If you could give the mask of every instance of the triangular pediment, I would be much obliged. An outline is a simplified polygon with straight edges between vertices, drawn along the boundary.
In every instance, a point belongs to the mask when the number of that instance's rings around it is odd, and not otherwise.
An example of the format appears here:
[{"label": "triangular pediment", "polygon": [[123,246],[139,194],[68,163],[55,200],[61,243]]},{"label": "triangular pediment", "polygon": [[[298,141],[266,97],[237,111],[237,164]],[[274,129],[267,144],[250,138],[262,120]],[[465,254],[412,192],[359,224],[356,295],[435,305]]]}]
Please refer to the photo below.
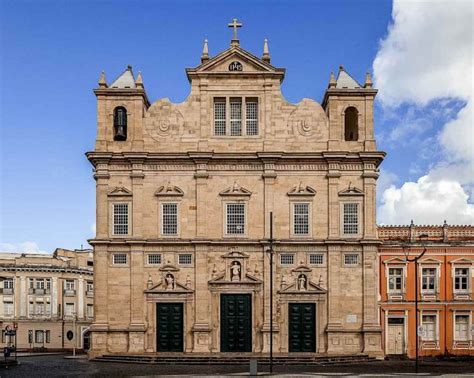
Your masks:
[{"label": "triangular pediment", "polygon": [[171,264],[166,264],[159,268],[160,271],[169,272],[175,272],[179,271],[179,268]]},{"label": "triangular pediment", "polygon": [[462,257],[463,258],[456,259],[449,262],[452,264],[468,264],[466,265],[473,264],[474,262],[474,260]]},{"label": "triangular pediment", "polygon": [[124,187],[116,187],[114,188],[108,192],[108,196],[132,196],[132,192],[128,189]]},{"label": "triangular pediment", "polygon": [[194,291],[182,284],[178,282],[176,282],[173,289],[167,289],[163,283],[164,282],[161,282],[156,285],[146,290],[145,289],[145,293],[150,294],[189,294],[194,292]]},{"label": "triangular pediment", "polygon": [[249,255],[237,250],[231,250],[231,251],[227,253],[222,256],[224,258],[232,259],[239,258],[249,258]]},{"label": "triangular pediment", "polygon": [[442,263],[441,261],[430,257],[428,257],[426,258],[420,259],[419,262],[421,264],[438,264],[438,265]]},{"label": "triangular pediment", "polygon": [[233,186],[228,188],[227,188],[219,193],[221,197],[222,196],[242,196],[247,197],[251,196],[252,192],[251,192],[247,189],[241,186],[236,182],[235,182]]},{"label": "triangular pediment", "polygon": [[184,195],[184,191],[177,186],[173,185],[169,182],[168,181],[167,185],[162,185],[164,186],[159,187],[155,193],[155,196],[166,196],[177,197],[181,197]]},{"label": "triangular pediment", "polygon": [[259,285],[263,283],[263,281],[259,279],[254,276],[247,273],[242,280],[235,281],[227,280],[225,276],[225,274],[222,274],[213,279],[208,281],[208,284],[213,285],[233,285],[231,286],[240,285]]},{"label": "triangular pediment", "polygon": [[308,197],[315,196],[316,192],[316,190],[309,186],[304,186],[301,181],[300,184],[296,186],[295,186],[286,194],[289,196],[297,196]]},{"label": "triangular pediment", "polygon": [[383,261],[384,264],[405,264],[407,263],[406,260],[398,257],[394,257]]},{"label": "triangular pediment", "polygon": [[348,188],[345,189],[339,192],[339,196],[363,196],[364,194],[364,193],[361,189],[354,187],[356,186],[351,186],[351,184],[349,184]]},{"label": "triangular pediment", "polygon": [[299,290],[296,283],[294,283],[281,290],[278,291],[279,294],[288,294],[292,295],[297,294],[309,295],[314,294],[326,294],[327,291],[320,286],[313,282],[309,280],[307,286],[308,287],[304,290]]},{"label": "triangular pediment", "polygon": [[293,269],[292,268],[292,272],[302,273],[306,272],[310,272],[312,271],[310,267],[303,265],[301,265],[297,267]]}]

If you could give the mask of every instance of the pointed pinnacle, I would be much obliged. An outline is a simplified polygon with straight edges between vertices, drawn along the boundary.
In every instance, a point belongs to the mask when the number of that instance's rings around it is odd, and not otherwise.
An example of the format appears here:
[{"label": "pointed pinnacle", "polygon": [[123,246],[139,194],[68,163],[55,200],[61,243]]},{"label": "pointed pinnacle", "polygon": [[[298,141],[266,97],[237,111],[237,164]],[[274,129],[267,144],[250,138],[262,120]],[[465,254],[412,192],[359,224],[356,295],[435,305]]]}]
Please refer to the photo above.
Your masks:
[{"label": "pointed pinnacle", "polygon": [[209,58],[208,44],[208,40],[206,38],[204,41],[203,49],[201,57],[201,62],[204,62],[208,60]]},{"label": "pointed pinnacle", "polygon": [[329,85],[328,83],[328,88],[335,88],[337,83],[333,72],[331,72],[330,76]]},{"label": "pointed pinnacle", "polygon": [[108,86],[106,80],[105,73],[103,70],[100,75],[98,83],[100,89],[101,88],[107,88]]},{"label": "pointed pinnacle", "polygon": [[141,72],[142,71],[139,71],[136,79],[135,82],[137,88],[144,88],[142,75]]},{"label": "pointed pinnacle", "polygon": [[365,79],[364,88],[372,88],[373,83],[371,78],[371,74],[368,72],[367,71]]},{"label": "pointed pinnacle", "polygon": [[263,52],[262,60],[267,62],[270,63],[270,55],[269,51],[268,40],[266,39],[264,39],[264,43]]}]

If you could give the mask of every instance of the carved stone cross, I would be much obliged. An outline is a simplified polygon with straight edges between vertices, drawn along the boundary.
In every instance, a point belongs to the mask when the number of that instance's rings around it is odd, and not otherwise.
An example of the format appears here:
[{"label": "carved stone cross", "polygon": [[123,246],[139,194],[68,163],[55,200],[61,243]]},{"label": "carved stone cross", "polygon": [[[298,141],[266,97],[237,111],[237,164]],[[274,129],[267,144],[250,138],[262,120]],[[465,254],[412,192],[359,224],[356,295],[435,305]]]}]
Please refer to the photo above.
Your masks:
[{"label": "carved stone cross", "polygon": [[238,28],[242,27],[242,23],[238,23],[238,22],[236,18],[234,18],[232,22],[228,24],[228,27],[230,27],[234,29],[233,34],[233,41],[238,41],[237,28]]}]

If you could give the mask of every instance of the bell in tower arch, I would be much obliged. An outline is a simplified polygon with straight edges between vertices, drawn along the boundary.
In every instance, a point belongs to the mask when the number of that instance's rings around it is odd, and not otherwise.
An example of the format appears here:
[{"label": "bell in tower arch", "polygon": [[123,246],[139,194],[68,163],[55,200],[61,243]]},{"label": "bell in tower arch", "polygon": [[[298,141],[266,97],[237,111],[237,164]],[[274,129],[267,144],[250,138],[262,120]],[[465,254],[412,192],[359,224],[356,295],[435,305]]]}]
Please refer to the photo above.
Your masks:
[{"label": "bell in tower arch", "polygon": [[125,108],[123,107],[117,107],[114,111],[114,141],[125,141],[127,138],[127,112]]}]

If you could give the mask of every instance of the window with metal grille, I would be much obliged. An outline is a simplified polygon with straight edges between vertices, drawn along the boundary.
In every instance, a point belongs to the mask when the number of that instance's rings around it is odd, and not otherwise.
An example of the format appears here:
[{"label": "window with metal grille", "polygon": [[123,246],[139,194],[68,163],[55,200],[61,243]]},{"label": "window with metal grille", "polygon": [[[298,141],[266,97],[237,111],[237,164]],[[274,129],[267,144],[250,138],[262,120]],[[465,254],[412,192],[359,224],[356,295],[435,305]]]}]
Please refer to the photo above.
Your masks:
[{"label": "window with metal grille", "polygon": [[127,254],[123,253],[115,253],[117,254],[113,254],[113,264],[116,265],[127,264]]},{"label": "window with metal grille", "polygon": [[293,265],[294,263],[294,255],[292,254],[281,254],[280,257],[280,265]]},{"label": "window with metal grille", "polygon": [[241,203],[227,203],[226,206],[226,233],[230,235],[243,235],[245,232],[245,204]]},{"label": "window with metal grille", "polygon": [[460,291],[467,291],[469,287],[468,285],[469,273],[469,269],[467,268],[455,268],[454,273],[454,289]]},{"label": "window with metal grille", "polygon": [[436,341],[436,315],[423,315],[422,318],[422,324],[425,328],[426,332],[425,337],[423,337],[423,340],[428,341]]},{"label": "window with metal grille", "polygon": [[254,98],[249,98],[245,100],[246,102],[246,134],[251,136],[258,135],[258,100]]},{"label": "window with metal grille", "polygon": [[322,254],[310,254],[309,257],[309,261],[311,265],[323,265],[324,259],[324,255]]},{"label": "window with metal grille", "polygon": [[398,292],[402,291],[403,285],[403,269],[401,268],[389,268],[388,273],[388,281],[389,291],[394,292]]},{"label": "window with metal grille", "polygon": [[238,136],[242,135],[242,98],[230,98],[230,116],[231,136]]},{"label": "window with metal grille", "polygon": [[178,231],[178,220],[177,207],[178,207],[177,203],[162,203],[162,235],[177,235]]},{"label": "window with metal grille", "polygon": [[293,206],[294,219],[293,230],[295,235],[309,235],[309,203],[294,203]]},{"label": "window with metal grille", "polygon": [[148,264],[152,265],[157,264],[161,264],[162,260],[162,258],[161,254],[149,254],[148,257]]},{"label": "window with metal grille", "polygon": [[358,203],[343,203],[343,234],[358,234],[359,230],[358,223]]},{"label": "window with metal grille", "polygon": [[14,287],[14,282],[12,278],[6,278],[5,280],[4,278],[3,284],[3,288],[6,289],[13,289]]},{"label": "window with metal grille", "polygon": [[218,136],[226,135],[226,98],[214,98],[214,134]]},{"label": "window with metal grille", "polygon": [[129,224],[129,211],[127,203],[117,203],[113,205],[113,231],[114,235],[127,235],[129,227],[128,222]]},{"label": "window with metal grille", "polygon": [[457,341],[468,341],[469,339],[469,315],[456,315],[455,318],[455,335],[454,339]]},{"label": "window with metal grille", "polygon": [[191,265],[192,263],[192,255],[190,254],[179,254],[178,257],[178,263],[181,265]]},{"label": "window with metal grille", "polygon": [[436,268],[422,268],[422,291],[433,291],[435,290],[436,282]]},{"label": "window with metal grille", "polygon": [[344,265],[358,265],[359,261],[359,255],[357,254],[345,254],[344,257]]}]

